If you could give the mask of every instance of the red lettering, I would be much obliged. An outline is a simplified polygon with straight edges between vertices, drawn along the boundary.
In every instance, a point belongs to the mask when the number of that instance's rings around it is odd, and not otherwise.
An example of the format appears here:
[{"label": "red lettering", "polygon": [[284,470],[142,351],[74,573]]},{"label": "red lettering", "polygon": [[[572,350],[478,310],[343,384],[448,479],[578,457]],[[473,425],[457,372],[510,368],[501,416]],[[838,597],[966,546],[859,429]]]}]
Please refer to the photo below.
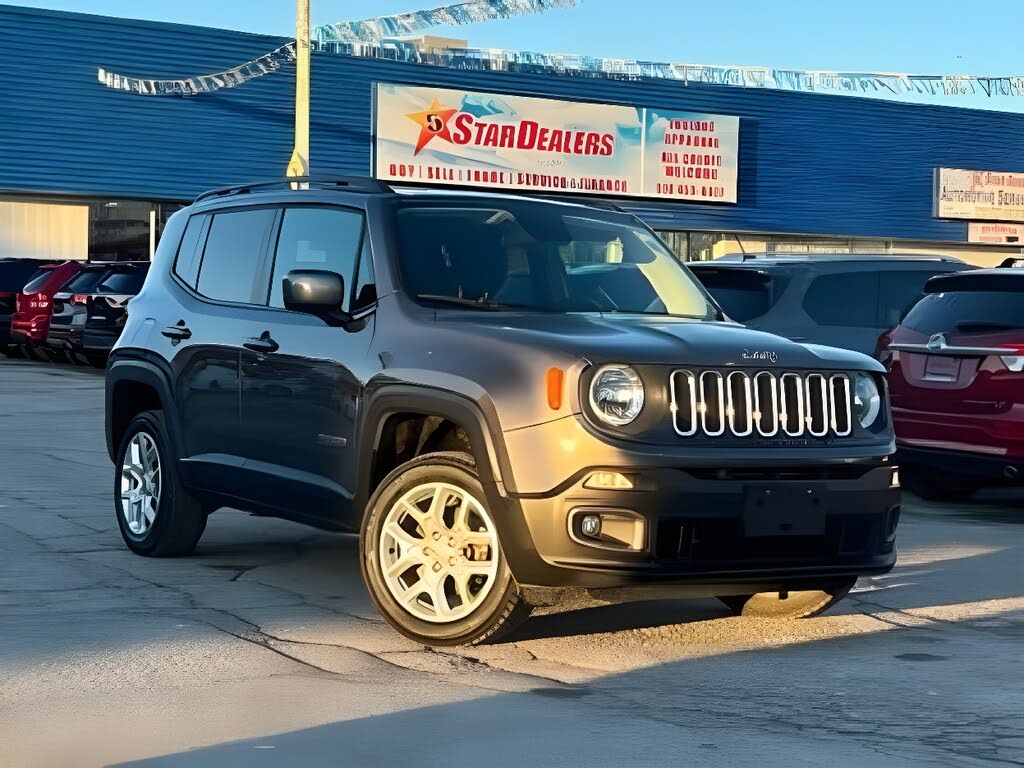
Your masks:
[{"label": "red lettering", "polygon": [[452,122],[452,126],[451,135],[453,143],[460,145],[464,145],[468,143],[471,135],[470,130],[473,124],[474,120],[471,114],[460,112],[455,117]]}]

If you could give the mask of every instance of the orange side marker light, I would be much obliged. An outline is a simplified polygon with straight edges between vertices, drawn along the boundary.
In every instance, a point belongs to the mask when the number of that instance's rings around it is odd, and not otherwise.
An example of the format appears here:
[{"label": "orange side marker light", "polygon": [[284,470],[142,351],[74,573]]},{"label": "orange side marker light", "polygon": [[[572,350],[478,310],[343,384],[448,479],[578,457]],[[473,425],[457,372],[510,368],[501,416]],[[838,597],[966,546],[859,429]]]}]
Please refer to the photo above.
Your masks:
[{"label": "orange side marker light", "polygon": [[559,368],[553,367],[548,369],[546,376],[546,381],[547,401],[550,408],[557,411],[562,407],[563,395],[564,371]]}]

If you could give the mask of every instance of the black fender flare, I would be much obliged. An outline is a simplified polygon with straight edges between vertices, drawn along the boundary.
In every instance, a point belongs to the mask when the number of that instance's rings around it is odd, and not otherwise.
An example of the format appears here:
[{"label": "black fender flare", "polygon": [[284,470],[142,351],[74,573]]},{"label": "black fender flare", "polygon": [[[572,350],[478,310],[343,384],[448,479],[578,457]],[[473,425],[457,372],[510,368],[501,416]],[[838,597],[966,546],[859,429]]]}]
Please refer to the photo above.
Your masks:
[{"label": "black fender flare", "polygon": [[440,416],[457,424],[465,430],[474,449],[480,480],[489,496],[506,499],[508,491],[514,490],[509,463],[496,410],[489,401],[480,403],[458,393],[422,385],[403,383],[387,383],[365,392],[357,433],[358,454],[355,501],[354,508],[362,513],[372,493],[372,469],[382,436],[383,426],[392,414],[404,412]]},{"label": "black fender flare", "polygon": [[163,407],[165,423],[176,450],[177,455],[181,456],[182,441],[172,384],[173,377],[168,364],[161,358],[153,359],[152,355],[116,350],[109,359],[105,377],[105,434],[108,453],[112,461],[116,461],[116,454],[119,446],[115,444],[113,416],[115,404],[114,399],[117,385],[123,382],[147,385],[155,391]]}]

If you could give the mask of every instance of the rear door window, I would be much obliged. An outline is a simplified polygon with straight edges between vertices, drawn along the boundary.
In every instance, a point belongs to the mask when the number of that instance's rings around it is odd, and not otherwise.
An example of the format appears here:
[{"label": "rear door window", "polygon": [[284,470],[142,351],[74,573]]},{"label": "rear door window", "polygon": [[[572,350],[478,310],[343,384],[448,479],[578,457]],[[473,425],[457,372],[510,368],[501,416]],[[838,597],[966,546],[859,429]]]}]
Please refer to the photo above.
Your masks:
[{"label": "rear door window", "polygon": [[887,329],[897,327],[910,309],[923,297],[923,288],[928,279],[939,273],[934,270],[899,270],[882,272],[879,275],[878,326]]},{"label": "rear door window", "polygon": [[871,271],[843,272],[821,275],[813,279],[804,297],[803,306],[809,317],[819,325],[830,326],[871,328],[877,327],[878,273]]},{"label": "rear door window", "polygon": [[928,294],[909,312],[903,322],[903,327],[929,336],[939,333],[983,334],[1003,331],[1024,329],[1024,292],[963,291]]},{"label": "rear door window", "polygon": [[257,209],[253,210],[221,212],[214,215],[207,238],[199,270],[197,289],[200,294],[219,301],[246,303],[265,303],[265,296],[254,297],[257,270],[260,263],[263,248],[277,213],[276,209]]},{"label": "rear door window", "polygon": [[723,309],[728,317],[738,322],[746,322],[754,320],[765,315],[780,298],[789,278],[784,275],[770,275],[758,270],[743,268],[697,268],[692,270],[696,277],[700,280]]}]

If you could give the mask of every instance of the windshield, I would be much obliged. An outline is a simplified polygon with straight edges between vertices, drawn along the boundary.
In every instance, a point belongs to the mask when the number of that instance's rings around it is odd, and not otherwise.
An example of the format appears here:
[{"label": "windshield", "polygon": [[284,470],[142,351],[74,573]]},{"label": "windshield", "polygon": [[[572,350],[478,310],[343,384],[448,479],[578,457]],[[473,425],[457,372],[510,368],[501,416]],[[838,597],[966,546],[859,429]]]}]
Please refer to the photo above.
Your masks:
[{"label": "windshield", "polygon": [[399,264],[404,290],[422,302],[484,308],[518,307],[548,312],[616,312],[653,314],[715,319],[719,315],[697,282],[650,232],[625,215],[532,201],[485,201],[440,205],[405,204],[397,213],[400,244]]}]

